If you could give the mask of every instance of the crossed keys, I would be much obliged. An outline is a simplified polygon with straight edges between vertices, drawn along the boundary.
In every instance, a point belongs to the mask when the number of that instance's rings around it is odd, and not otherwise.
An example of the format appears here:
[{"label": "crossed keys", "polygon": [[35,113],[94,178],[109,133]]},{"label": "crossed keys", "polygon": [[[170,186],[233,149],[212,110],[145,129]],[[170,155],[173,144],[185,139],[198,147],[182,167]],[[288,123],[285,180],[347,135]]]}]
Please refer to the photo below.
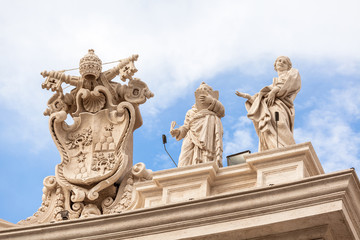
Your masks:
[{"label": "crossed keys", "polygon": [[[40,73],[46,79],[44,83],[42,83],[42,88],[48,90],[60,92],[62,91],[61,84],[64,82],[68,84],[76,86],[77,81],[79,81],[81,77],[70,76],[65,74],[64,72],[77,69],[79,68],[70,69],[59,71],[44,71]],[[117,67],[120,75],[120,79],[125,82],[126,79],[133,80],[132,76],[138,71],[135,66],[133,62],[138,60],[138,55],[136,54],[128,58],[116,61],[104,63],[102,65],[108,64],[116,62],[120,62]]]},{"label": "crossed keys", "polygon": [[128,58],[120,61],[119,67],[120,66],[119,72],[121,80],[125,83],[126,79],[132,80],[132,76],[138,71],[135,66],[133,61],[137,61],[138,57],[138,55],[136,54]]},{"label": "crossed keys", "polygon": [[43,89],[47,89],[47,90],[51,89],[51,91],[62,91],[62,90],[61,86],[62,82],[66,81],[69,76],[64,75],[64,71],[51,71],[49,72],[45,70],[46,71],[41,72],[41,75],[45,78],[46,76],[46,79],[42,85],[41,85]]}]

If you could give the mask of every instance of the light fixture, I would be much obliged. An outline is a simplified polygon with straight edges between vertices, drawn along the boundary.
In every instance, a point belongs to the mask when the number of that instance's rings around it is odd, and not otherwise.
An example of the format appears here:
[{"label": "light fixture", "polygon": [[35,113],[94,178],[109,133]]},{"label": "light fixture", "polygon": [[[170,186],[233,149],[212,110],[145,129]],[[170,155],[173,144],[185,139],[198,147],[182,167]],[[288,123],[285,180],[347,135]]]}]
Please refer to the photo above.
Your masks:
[{"label": "light fixture", "polygon": [[245,151],[230,155],[226,157],[227,159],[227,165],[229,166],[245,163],[246,161],[244,157],[244,155],[250,154],[252,152],[249,150],[247,150]]}]

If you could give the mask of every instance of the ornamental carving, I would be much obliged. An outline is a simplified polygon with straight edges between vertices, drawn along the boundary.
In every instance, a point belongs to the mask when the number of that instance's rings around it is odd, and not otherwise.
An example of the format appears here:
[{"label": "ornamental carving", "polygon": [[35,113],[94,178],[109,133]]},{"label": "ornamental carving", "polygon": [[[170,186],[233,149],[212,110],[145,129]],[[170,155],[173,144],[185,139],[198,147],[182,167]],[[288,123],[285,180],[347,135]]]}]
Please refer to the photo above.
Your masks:
[{"label": "ornamental carving", "polygon": [[70,140],[66,142],[66,144],[69,149],[73,149],[78,148],[84,149],[85,146],[89,146],[92,142],[92,132],[91,127],[87,129],[83,129],[80,133],[78,133],[74,136],[73,134],[69,134],[68,139]]},{"label": "ornamental carving", "polygon": [[[142,119],[140,114],[139,105],[144,103],[153,96],[146,83],[132,76],[137,72],[134,63],[138,58],[138,54],[118,61],[116,66],[102,73],[102,62],[92,49],[80,61],[80,76],[65,75],[65,71],[44,71],[40,74],[46,79],[42,85],[43,89],[52,90],[54,94],[49,100],[44,115],[49,116],[50,132],[61,156],[61,162],[55,167],[55,176],[50,176],[44,179],[43,200],[42,205],[34,215],[18,224],[32,224],[63,220],[65,215],[72,219],[88,217],[136,208],[137,197],[133,192],[133,182],[151,179],[151,172],[142,164],[141,172],[147,172],[146,178],[138,176],[139,164],[133,166],[132,133],[142,125]],[[69,92],[65,93],[63,87],[67,84],[73,87]],[[121,83],[112,80],[120,74],[120,80],[127,83]],[[65,120],[70,117],[74,121],[70,126]]]}]

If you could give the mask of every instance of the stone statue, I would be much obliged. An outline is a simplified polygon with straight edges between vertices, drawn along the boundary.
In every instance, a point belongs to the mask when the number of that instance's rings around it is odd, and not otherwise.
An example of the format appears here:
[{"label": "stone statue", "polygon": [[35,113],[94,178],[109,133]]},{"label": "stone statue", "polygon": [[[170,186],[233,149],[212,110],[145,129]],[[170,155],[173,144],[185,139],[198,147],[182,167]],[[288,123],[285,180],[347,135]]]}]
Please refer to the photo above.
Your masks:
[{"label": "stone statue", "polygon": [[196,102],[186,114],[185,118],[184,125],[176,129],[174,129],[176,122],[173,121],[171,125],[170,134],[178,140],[180,140],[184,138],[178,163],[179,167],[214,161],[222,168],[222,161],[223,143],[222,145],[223,130],[221,118],[225,116],[225,111],[224,107],[218,99],[219,97],[219,92],[214,90],[209,86],[203,82],[195,92],[195,98]]},{"label": "stone statue", "polygon": [[[267,86],[261,89],[260,92],[255,94],[254,96],[236,91],[236,95],[248,99],[245,104],[245,105],[248,112],[247,117],[253,121],[259,140],[259,151],[262,151],[279,147],[295,144],[295,141],[293,135],[295,111],[293,102],[301,87],[301,79],[297,69],[292,68],[292,64],[289,58],[284,56],[279,56],[274,63],[274,69],[278,72],[278,77],[274,77],[272,85]],[[276,129],[275,112],[279,112],[279,120],[277,123],[277,131]]]},{"label": "stone statue", "polygon": [[[128,58],[120,60],[117,66],[102,73],[102,62],[92,49],[88,53],[80,61],[80,76],[65,75],[64,71],[45,71],[40,74],[47,79],[41,86],[56,92],[48,102],[48,107],[44,113],[49,116],[50,132],[61,156],[61,163],[56,166],[55,175],[44,178],[43,201],[41,207],[34,215],[18,223],[25,224],[42,223],[61,220],[65,217],[71,219],[111,213],[136,208],[136,195],[132,191],[134,183],[145,179],[151,179],[151,170],[145,169],[144,163],[139,163],[133,166],[133,131],[142,125],[142,120],[138,105],[145,103],[147,99],[153,97],[153,93],[149,89],[145,83],[133,76],[137,70],[134,65],[139,55],[134,55]],[[75,87],[68,93],[64,94],[62,84],[68,84]],[[112,81],[119,74],[122,81],[129,80],[127,85]],[[68,125],[65,121],[69,114],[73,119],[74,124]]]}]

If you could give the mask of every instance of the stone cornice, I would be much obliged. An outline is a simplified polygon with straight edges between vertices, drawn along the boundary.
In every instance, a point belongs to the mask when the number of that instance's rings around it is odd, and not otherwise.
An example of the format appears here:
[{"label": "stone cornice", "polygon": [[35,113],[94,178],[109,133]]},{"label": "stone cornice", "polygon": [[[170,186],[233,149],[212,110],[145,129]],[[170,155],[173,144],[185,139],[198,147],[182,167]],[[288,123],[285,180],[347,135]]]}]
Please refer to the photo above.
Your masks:
[{"label": "stone cornice", "polygon": [[[311,229],[322,226],[331,226],[333,239],[359,239],[359,213],[360,184],[354,170],[347,170],[315,176],[288,183],[259,187],[241,191],[235,193],[212,196],[200,199],[135,210],[118,214],[108,215],[85,219],[71,220],[61,222],[8,229],[0,231],[0,239],[129,239],[133,238],[146,239],[150,235],[158,237],[152,239],[167,239],[197,237],[201,238],[207,235],[219,235],[231,232],[240,239],[244,237],[251,238],[283,233],[285,230],[278,224],[287,224],[286,232],[304,229]],[[330,233],[324,230],[326,234]]]}]

